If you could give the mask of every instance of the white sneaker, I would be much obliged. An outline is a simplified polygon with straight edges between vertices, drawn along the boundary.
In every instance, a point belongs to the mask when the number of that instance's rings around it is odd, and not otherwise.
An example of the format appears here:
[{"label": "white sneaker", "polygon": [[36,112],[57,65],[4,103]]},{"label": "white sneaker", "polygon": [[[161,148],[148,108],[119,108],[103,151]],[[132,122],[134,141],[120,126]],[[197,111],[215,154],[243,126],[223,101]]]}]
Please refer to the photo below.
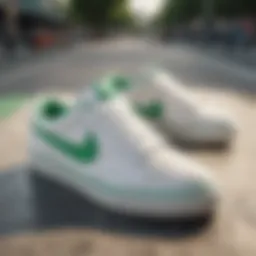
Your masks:
[{"label": "white sneaker", "polygon": [[118,211],[140,216],[157,217],[175,217],[180,216],[185,217],[196,216],[210,212],[215,209],[218,197],[216,186],[207,171],[169,147],[162,138],[157,135],[143,120],[133,113],[125,97],[118,97],[112,100],[97,100],[96,92],[88,91],[85,97],[81,98],[73,107],[67,107],[60,102],[49,101],[42,104],[37,110],[31,121],[31,129],[29,143],[29,152],[31,164],[34,170],[59,181],[75,189],[84,195],[109,208]]},{"label": "white sneaker", "polygon": [[[153,72],[147,78],[148,84],[135,86],[127,90],[128,86],[124,87],[125,81],[124,83],[125,78],[115,77],[112,78],[112,87],[116,87],[119,90],[128,92],[129,99],[137,109],[141,115],[154,122],[175,139],[178,141],[194,144],[228,144],[233,138],[235,133],[235,129],[233,121],[221,112],[216,109],[210,109],[209,107],[200,105],[187,89],[177,83],[172,81],[166,73],[159,71],[161,72]],[[109,78],[108,83],[111,83],[111,78]],[[118,84],[121,84],[120,89]]]}]

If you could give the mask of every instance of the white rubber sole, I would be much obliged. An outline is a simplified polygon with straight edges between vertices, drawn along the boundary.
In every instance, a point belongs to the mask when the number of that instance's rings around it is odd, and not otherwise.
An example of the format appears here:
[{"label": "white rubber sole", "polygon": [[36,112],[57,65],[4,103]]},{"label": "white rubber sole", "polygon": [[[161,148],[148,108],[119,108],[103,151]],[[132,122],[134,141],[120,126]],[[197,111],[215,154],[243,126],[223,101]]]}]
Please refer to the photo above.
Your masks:
[{"label": "white rubber sole", "polygon": [[38,156],[35,149],[31,153],[30,169],[34,172],[38,172],[41,176],[45,176],[73,189],[87,198],[90,199],[111,210],[139,217],[160,218],[187,218],[207,215],[216,210],[216,200],[212,198],[206,198],[197,202],[181,202],[169,200],[161,200],[151,199],[150,197],[144,198],[118,193],[108,192],[108,190],[104,190],[104,192],[100,189],[93,185],[91,181],[86,174],[86,170],[82,176],[80,172],[76,171],[75,166],[72,170],[69,165],[65,163],[65,157],[60,161],[59,157],[52,154],[46,157]]},{"label": "white rubber sole", "polygon": [[201,148],[207,147],[226,148],[230,146],[228,145],[231,145],[233,140],[235,140],[236,136],[236,130],[232,128],[230,134],[227,136],[209,136],[207,139],[207,135],[205,138],[196,136],[190,136],[189,132],[183,133],[180,130],[174,129],[175,125],[168,125],[160,121],[155,123],[151,122],[151,123],[163,136],[167,138],[171,138],[175,144],[181,145],[182,146],[191,148],[196,147],[203,147]]},{"label": "white rubber sole", "polygon": [[86,185],[86,178],[85,178],[83,187],[75,181],[64,177],[59,175],[55,172],[54,174],[48,170],[40,168],[33,164],[33,167],[31,164],[31,170],[34,172],[60,183],[73,189],[80,194],[88,199],[93,201],[112,211],[126,214],[137,217],[158,218],[191,218],[199,216],[205,216],[215,211],[214,203],[209,201],[208,203],[203,203],[195,205],[189,204],[174,204],[166,202],[165,206],[153,203],[147,204],[143,203],[143,201],[135,201],[135,198],[130,198],[114,197],[100,192],[96,190],[89,189]]}]

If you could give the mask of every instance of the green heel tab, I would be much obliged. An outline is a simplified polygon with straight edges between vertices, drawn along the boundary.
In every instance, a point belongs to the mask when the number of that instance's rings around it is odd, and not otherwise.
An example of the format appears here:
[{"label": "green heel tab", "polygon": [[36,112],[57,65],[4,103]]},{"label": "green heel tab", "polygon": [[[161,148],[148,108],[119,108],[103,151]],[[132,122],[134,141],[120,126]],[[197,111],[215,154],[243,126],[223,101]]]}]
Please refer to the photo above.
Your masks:
[{"label": "green heel tab", "polygon": [[40,118],[45,119],[43,120],[53,121],[57,120],[66,115],[69,109],[67,105],[64,101],[62,101],[59,99],[51,97],[52,98],[48,98],[42,101],[39,106],[39,110],[38,114]]}]

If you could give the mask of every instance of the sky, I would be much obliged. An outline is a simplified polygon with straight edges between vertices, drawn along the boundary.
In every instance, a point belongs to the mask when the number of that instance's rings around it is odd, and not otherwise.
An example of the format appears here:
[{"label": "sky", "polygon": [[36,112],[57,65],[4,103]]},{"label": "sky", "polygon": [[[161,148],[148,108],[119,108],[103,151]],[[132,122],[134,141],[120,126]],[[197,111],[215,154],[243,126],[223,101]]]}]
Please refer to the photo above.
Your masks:
[{"label": "sky", "polygon": [[146,18],[150,17],[157,13],[157,12],[161,7],[164,1],[165,0],[130,0],[131,7],[133,11],[135,14],[144,16]]}]

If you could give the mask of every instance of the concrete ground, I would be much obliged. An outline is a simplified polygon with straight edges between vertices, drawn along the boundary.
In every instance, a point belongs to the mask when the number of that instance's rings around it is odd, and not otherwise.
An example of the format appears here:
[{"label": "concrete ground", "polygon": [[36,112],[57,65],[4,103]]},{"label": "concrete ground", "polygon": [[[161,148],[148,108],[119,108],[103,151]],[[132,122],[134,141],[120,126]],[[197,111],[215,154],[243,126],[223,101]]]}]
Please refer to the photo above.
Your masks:
[{"label": "concrete ground", "polygon": [[[113,233],[90,228],[68,229],[64,227],[59,230],[18,234],[14,236],[3,236],[0,240],[0,255],[70,255],[74,256],[81,255],[155,255],[178,255],[194,255],[198,256],[210,255],[231,256],[235,255],[252,256],[256,255],[256,247],[255,240],[256,234],[255,173],[256,162],[255,157],[256,138],[254,134],[256,117],[256,96],[251,93],[244,94],[236,90],[247,88],[252,92],[255,84],[251,76],[247,79],[245,75],[217,65],[200,56],[194,57],[196,53],[190,53],[176,48],[169,51],[169,59],[167,64],[167,54],[156,48],[157,56],[161,55],[170,70],[188,85],[195,84],[201,86],[192,88],[200,99],[207,104],[214,104],[231,114],[237,122],[239,130],[238,135],[231,148],[224,152],[212,152],[208,151],[198,152],[183,152],[208,167],[221,183],[223,191],[223,199],[214,222],[205,232],[188,238],[178,239],[157,237],[151,238]],[[0,136],[0,165],[4,172],[6,167],[23,162],[26,158],[26,145],[27,123],[31,107],[29,103],[0,125],[1,134],[8,134],[8,136]],[[75,78],[76,82],[81,78],[81,62],[76,54],[76,61],[69,63],[63,60],[59,65],[55,65],[55,77],[48,66],[44,62],[37,64],[44,66],[43,72],[35,73],[42,78],[45,72],[50,72],[45,81],[55,82],[57,86],[61,84],[59,78],[61,69],[66,69],[68,65],[71,70],[70,75]],[[5,74],[2,85],[3,91],[15,89],[20,81],[22,89],[27,90],[33,87],[32,83],[34,75],[28,75],[29,70],[36,70],[30,65],[23,73],[23,80],[15,80]],[[130,68],[136,64],[142,63],[141,59],[129,62],[129,56],[127,61],[124,65],[127,71],[127,64]],[[112,67],[117,66],[116,61],[112,58]],[[75,63],[78,69],[76,78],[74,68]],[[39,80],[37,85],[42,87],[43,81]],[[21,77],[21,73],[15,73],[14,77]],[[67,83],[71,83],[70,77]],[[68,87],[64,85],[63,90]]]},{"label": "concrete ground", "polygon": [[[90,230],[81,227],[78,231],[63,228],[59,231],[53,231],[5,237],[0,240],[0,251],[5,255],[45,255],[46,251],[48,255],[110,255],[177,255],[231,255],[255,255],[256,251],[255,239],[256,233],[255,182],[255,163],[254,148],[256,144],[256,139],[253,135],[255,127],[254,122],[256,111],[256,100],[230,92],[210,91],[200,90],[196,93],[206,102],[214,102],[233,115],[239,125],[239,133],[230,150],[226,152],[203,152],[199,153],[185,152],[191,157],[207,166],[222,184],[223,192],[223,199],[221,207],[217,213],[216,220],[208,230],[194,237],[175,240],[164,237],[149,238],[137,236],[128,236],[108,233],[97,230]],[[7,167],[14,163],[19,163],[26,159],[25,149],[26,145],[25,140],[27,132],[26,125],[29,111],[25,108],[12,118],[8,125],[0,127],[9,131],[10,136],[1,139],[0,152],[7,152],[6,156],[1,153],[1,167]],[[14,127],[12,123],[15,118],[21,118],[23,121],[19,127]]]}]

